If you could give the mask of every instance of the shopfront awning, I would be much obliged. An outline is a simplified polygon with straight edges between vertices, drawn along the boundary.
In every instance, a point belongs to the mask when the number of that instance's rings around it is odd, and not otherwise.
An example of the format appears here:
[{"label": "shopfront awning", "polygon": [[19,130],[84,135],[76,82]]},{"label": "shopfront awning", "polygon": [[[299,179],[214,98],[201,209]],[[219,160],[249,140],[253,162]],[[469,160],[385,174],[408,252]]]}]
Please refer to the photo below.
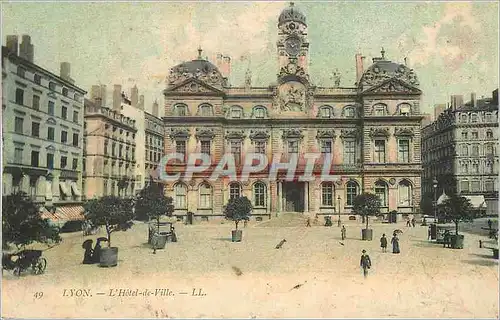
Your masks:
[{"label": "shopfront awning", "polygon": [[485,200],[483,195],[476,195],[472,196],[465,196],[465,198],[469,199],[471,204],[472,204],[473,208],[478,209],[486,209],[486,205]]},{"label": "shopfront awning", "polygon": [[445,201],[449,199],[449,198],[443,190],[443,192],[441,196],[440,195],[437,201],[438,206],[439,205],[443,203]]},{"label": "shopfront awning", "polygon": [[66,185],[66,183],[62,182],[60,182],[59,185],[60,189],[63,194],[63,195],[67,196],[71,196],[71,194]]},{"label": "shopfront awning", "polygon": [[74,195],[77,196],[81,196],[81,194],[76,183],[77,182],[73,182],[72,184],[71,182],[71,189]]},{"label": "shopfront awning", "polygon": [[84,213],[83,215],[84,210],[82,206],[78,205],[65,205],[67,206],[62,206],[57,208],[56,212],[57,216],[61,218],[62,220],[69,221],[84,220]]}]

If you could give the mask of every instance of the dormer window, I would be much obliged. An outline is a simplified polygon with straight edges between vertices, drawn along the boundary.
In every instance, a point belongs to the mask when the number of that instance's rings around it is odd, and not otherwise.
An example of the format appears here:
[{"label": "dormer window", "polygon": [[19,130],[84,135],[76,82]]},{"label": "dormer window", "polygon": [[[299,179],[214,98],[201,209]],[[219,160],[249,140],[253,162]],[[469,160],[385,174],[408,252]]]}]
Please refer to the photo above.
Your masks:
[{"label": "dormer window", "polygon": [[399,115],[402,116],[409,116],[411,111],[411,108],[409,104],[402,104],[398,106]]},{"label": "dormer window", "polygon": [[331,118],[332,116],[332,111],[331,107],[325,106],[320,108],[320,117],[323,118]]},{"label": "dormer window", "polygon": [[201,105],[199,108],[199,114],[202,116],[211,116],[212,114],[212,107],[209,105]]},{"label": "dormer window", "polygon": [[254,111],[254,117],[257,119],[264,119],[266,116],[266,110],[262,107],[256,107]]},{"label": "dormer window", "polygon": [[382,104],[378,104],[380,105],[375,105],[373,108],[373,114],[376,116],[384,116],[386,113],[386,106]]}]

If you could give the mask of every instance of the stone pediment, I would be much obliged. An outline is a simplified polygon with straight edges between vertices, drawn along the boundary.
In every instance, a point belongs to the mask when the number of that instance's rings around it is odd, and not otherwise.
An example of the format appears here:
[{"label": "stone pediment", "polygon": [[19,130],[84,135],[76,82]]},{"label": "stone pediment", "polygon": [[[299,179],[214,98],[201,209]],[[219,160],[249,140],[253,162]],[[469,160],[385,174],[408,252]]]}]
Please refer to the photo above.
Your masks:
[{"label": "stone pediment", "polygon": [[246,135],[244,130],[226,130],[225,134],[225,138],[228,139],[242,140],[244,139]]},{"label": "stone pediment", "polygon": [[391,79],[387,80],[376,86],[370,88],[362,92],[364,94],[421,94],[422,92],[421,90],[413,86],[408,84],[403,81],[396,78]]},{"label": "stone pediment", "polygon": [[174,95],[178,94],[191,95],[214,95],[221,96],[225,94],[223,91],[204,82],[198,79],[194,78],[190,78],[176,85],[175,85],[168,88],[163,92],[167,95]]},{"label": "stone pediment", "polygon": [[397,136],[414,136],[414,131],[412,128],[404,127],[395,128],[395,131],[394,135]]},{"label": "stone pediment", "polygon": [[343,129],[342,128],[340,137],[343,138],[357,138],[359,134],[358,130],[356,129]]},{"label": "stone pediment", "polygon": [[170,131],[170,137],[172,140],[179,139],[188,139],[190,135],[190,133],[188,129],[184,128],[171,128]]},{"label": "stone pediment", "polygon": [[196,129],[196,133],[195,135],[198,140],[212,140],[215,136],[214,130],[213,129],[203,128],[198,128]]},{"label": "stone pediment", "polygon": [[300,129],[289,129],[283,131],[283,138],[286,139],[299,139],[303,138],[302,130]]},{"label": "stone pediment", "polygon": [[253,140],[259,140],[257,139],[267,140],[270,136],[268,130],[251,130],[250,133],[249,137]]},{"label": "stone pediment", "polygon": [[389,128],[385,127],[378,127],[376,128],[371,128],[370,131],[370,136],[373,137],[389,137],[390,135]]},{"label": "stone pediment", "polygon": [[333,139],[336,137],[335,132],[333,129],[321,129],[317,131],[317,138],[320,139]]}]

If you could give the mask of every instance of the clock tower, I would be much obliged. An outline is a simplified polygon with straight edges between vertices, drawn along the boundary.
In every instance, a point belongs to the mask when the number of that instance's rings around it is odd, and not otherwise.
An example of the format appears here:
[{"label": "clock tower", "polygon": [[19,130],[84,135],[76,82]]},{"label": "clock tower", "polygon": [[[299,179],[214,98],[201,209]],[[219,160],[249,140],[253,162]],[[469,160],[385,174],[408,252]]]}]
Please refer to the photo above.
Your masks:
[{"label": "clock tower", "polygon": [[291,2],[288,8],[284,9],[279,16],[278,27],[278,38],[277,47],[279,63],[280,73],[278,77],[281,78],[284,74],[284,72],[293,75],[300,75],[307,78],[308,72],[308,59],[309,43],[307,37],[307,27],[305,15],[296,8],[293,2]]}]

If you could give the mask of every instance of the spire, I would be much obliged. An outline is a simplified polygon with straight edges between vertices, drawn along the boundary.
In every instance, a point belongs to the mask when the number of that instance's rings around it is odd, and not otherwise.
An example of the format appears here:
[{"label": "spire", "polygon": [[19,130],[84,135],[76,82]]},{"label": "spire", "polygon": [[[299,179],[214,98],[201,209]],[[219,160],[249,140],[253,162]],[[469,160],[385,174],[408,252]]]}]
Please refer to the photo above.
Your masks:
[{"label": "spire", "polygon": [[198,51],[198,59],[202,59],[202,51],[203,51],[201,47],[202,46],[199,46]]},{"label": "spire", "polygon": [[383,47],[382,46],[381,55],[382,59],[385,59],[385,51]]}]

